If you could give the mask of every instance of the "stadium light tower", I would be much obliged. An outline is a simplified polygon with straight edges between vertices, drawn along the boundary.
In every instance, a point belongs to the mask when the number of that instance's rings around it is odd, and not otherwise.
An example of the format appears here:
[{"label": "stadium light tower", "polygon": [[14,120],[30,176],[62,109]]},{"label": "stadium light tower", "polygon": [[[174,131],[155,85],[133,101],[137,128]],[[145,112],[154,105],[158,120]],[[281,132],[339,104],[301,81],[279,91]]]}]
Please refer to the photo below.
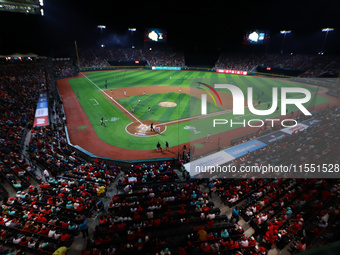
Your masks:
[{"label": "stadium light tower", "polygon": [[317,54],[321,55],[325,54],[324,53],[325,46],[327,37],[329,32],[332,31],[334,31],[334,28],[324,28],[323,27],[322,32],[326,32],[322,48],[320,52]]},{"label": "stadium light tower", "polygon": [[134,43],[134,35],[133,37],[135,30],[136,32],[136,28],[128,28],[128,31],[132,32],[131,33],[131,44],[132,48],[135,48]]},{"label": "stadium light tower", "polygon": [[283,40],[281,48],[281,54],[283,54],[284,50],[283,52],[284,48],[284,44],[286,39],[286,35],[291,33],[291,30],[282,30],[281,29],[280,34],[283,34]]},{"label": "stadium light tower", "polygon": [[106,29],[106,26],[104,25],[98,25],[97,28],[99,28],[101,31],[101,47],[105,47],[103,40],[103,29]]}]

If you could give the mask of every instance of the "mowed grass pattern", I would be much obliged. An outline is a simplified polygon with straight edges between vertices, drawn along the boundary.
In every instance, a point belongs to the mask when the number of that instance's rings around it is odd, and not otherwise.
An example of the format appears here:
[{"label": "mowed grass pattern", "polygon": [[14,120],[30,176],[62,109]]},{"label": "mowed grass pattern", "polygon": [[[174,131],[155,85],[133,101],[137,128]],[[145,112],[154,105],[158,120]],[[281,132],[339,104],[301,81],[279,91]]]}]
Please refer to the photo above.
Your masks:
[{"label": "mowed grass pattern", "polygon": [[[167,122],[182,119],[188,118],[194,116],[200,115],[201,105],[201,101],[199,98],[183,93],[169,92],[171,93],[161,93],[142,96],[131,96],[128,98],[118,99],[117,101],[127,109],[131,111],[133,106],[134,111],[134,115],[141,120],[152,120],[160,122]],[[207,106],[210,112],[215,112],[222,111],[223,109],[208,101]],[[177,104],[175,107],[163,107],[158,104],[162,102],[173,102]],[[151,112],[148,111],[148,106],[150,106]],[[141,103],[137,104],[139,99],[141,99]]]},{"label": "mowed grass pattern", "polygon": [[[226,75],[224,74],[209,72],[183,71],[162,71],[140,70],[135,70],[131,71],[113,71],[91,72],[84,73],[95,83],[102,89],[105,90],[105,81],[107,81],[108,89],[120,88],[124,87],[147,86],[178,86],[189,87],[191,79],[200,78],[217,78],[226,79]],[[228,80],[232,81],[231,76],[229,76]]]}]

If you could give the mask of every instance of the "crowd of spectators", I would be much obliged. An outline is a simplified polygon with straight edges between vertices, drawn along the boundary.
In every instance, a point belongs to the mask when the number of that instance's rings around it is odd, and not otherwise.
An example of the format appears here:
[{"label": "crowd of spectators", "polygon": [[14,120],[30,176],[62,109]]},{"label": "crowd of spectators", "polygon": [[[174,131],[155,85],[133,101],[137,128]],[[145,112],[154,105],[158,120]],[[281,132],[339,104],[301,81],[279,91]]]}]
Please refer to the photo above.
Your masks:
[{"label": "crowd of spectators", "polygon": [[184,55],[182,53],[174,51],[175,50],[161,50],[153,49],[151,50],[146,50],[144,51],[144,55],[150,66],[169,66],[184,67],[185,65]]},{"label": "crowd of spectators", "polygon": [[53,58],[54,75],[58,78],[66,78],[74,76],[77,76],[77,70],[76,65],[75,65],[73,60],[69,58],[55,58],[54,60]]},{"label": "crowd of spectators", "polygon": [[324,74],[333,75],[334,77],[338,76],[340,69],[340,62],[337,56],[304,55],[300,54],[248,54],[246,55],[240,54],[222,53],[216,63],[215,66],[216,69],[225,69],[249,71],[255,70],[257,66],[260,66],[274,68],[279,68],[296,70],[301,70],[299,77],[318,77]]},{"label": "crowd of spectators", "polygon": [[31,169],[22,158],[21,154],[27,130],[29,130],[32,126],[39,92],[46,90],[45,83],[44,66],[39,63],[10,63],[2,64],[0,70],[0,134],[0,176],[1,182],[7,182],[16,190],[20,190],[29,186],[30,181],[30,177],[29,173]]},{"label": "crowd of spectators", "polygon": [[133,165],[122,178],[118,185],[124,192],[113,196],[108,208],[108,213],[99,219],[99,223],[95,228],[95,233],[94,237],[82,254],[112,252],[116,254],[131,254],[135,252],[146,254],[198,254],[222,251],[239,252],[246,254],[255,252],[256,239],[245,237],[243,229],[238,224],[230,223],[225,215],[220,215],[220,210],[214,206],[208,193],[201,187],[197,181],[189,182],[179,180],[176,173],[171,171],[172,165],[166,162],[149,166],[145,165]]},{"label": "crowd of spectators", "polygon": [[75,178],[86,181],[93,184],[93,189],[97,189],[101,186],[107,186],[111,184],[120,172],[120,168],[118,166],[108,165],[103,162],[96,159],[94,162],[89,162],[77,155],[75,150],[70,148],[68,145],[65,132],[63,128],[63,124],[59,124],[54,130],[47,128],[33,128],[31,132],[31,139],[27,149],[33,162],[46,169],[54,176],[62,176],[70,178]]},{"label": "crowd of spectators", "polygon": [[82,187],[83,183],[76,180],[68,181],[62,180],[56,181],[51,178],[45,183],[41,183],[39,188],[35,188],[32,184],[27,191],[18,191],[16,195],[7,199],[7,201],[3,201],[2,208],[2,212],[0,224],[2,229],[1,240],[10,246],[14,245],[18,245],[24,250],[33,253],[45,253],[50,254],[60,247],[63,246],[69,247],[72,243],[73,238],[78,235],[79,229],[79,225],[83,224],[87,217],[96,205],[96,194],[92,195],[91,193],[87,192],[85,187]]},{"label": "crowd of spectators", "polygon": [[[329,77],[337,77],[340,71],[340,59],[336,56],[313,55],[301,54],[243,54],[229,53],[223,52],[219,57],[214,66],[215,69],[224,69],[248,71],[256,71],[256,67],[264,67],[294,70],[300,70],[299,78],[312,78],[321,77],[325,75]],[[110,67],[110,60],[117,63],[124,62],[145,61],[148,66],[171,66],[186,67],[184,53],[170,48],[155,49],[146,48],[98,47],[100,48],[81,48],[79,51],[79,62],[81,68],[90,67]],[[61,78],[75,76],[77,68],[76,59],[62,58],[53,59],[54,72],[57,78]]]},{"label": "crowd of spectators", "polygon": [[[295,250],[304,251],[313,244],[314,240],[319,236],[324,225],[320,224],[321,220],[316,221],[311,224],[305,223],[316,219],[330,212],[329,207],[331,202],[338,202],[337,194],[339,190],[339,184],[333,180],[328,180],[318,181],[315,179],[281,179],[277,178],[272,181],[269,181],[257,186],[256,190],[252,193],[242,205],[240,209],[240,214],[246,220],[250,222],[255,231],[254,236],[268,248],[275,244],[280,250],[293,240],[292,249]],[[299,247],[293,243],[303,243]],[[334,220],[337,221],[337,215],[334,215]]]},{"label": "crowd of spectators", "polygon": [[338,88],[334,89],[332,89],[328,90],[327,94],[340,98],[340,89]]},{"label": "crowd of spectators", "polygon": [[[107,187],[116,177],[119,173],[120,169],[114,166],[108,166],[101,161],[88,162],[67,148],[64,128],[63,115],[60,103],[54,103],[51,112],[52,125],[46,128],[32,128],[35,110],[39,93],[47,91],[46,81],[45,64],[40,61],[32,62],[19,61],[6,63],[1,67],[0,76],[1,136],[0,165],[0,175],[1,183],[7,183],[16,192],[15,196],[8,197],[9,193],[3,185],[1,195],[1,241],[9,247],[16,248],[12,254],[20,254],[26,252],[51,254],[58,248],[62,246],[70,246],[74,237],[78,232],[78,228],[93,209],[98,207],[99,198],[105,195]],[[37,166],[46,167],[47,175],[37,174]],[[31,140],[28,146],[24,147],[26,135],[31,136]],[[27,150],[28,158],[23,152]],[[39,184],[38,188],[33,187]]]},{"label": "crowd of spectators", "polygon": [[[291,253],[301,252],[310,248],[326,230],[330,221],[334,230],[339,226],[339,197],[340,185],[337,179],[320,180],[312,179],[259,179],[251,178],[249,179],[216,179],[210,182],[213,192],[219,195],[228,206],[232,207],[236,204],[241,204],[241,207],[236,206],[232,212],[236,211],[235,216],[236,222],[240,216],[252,226],[255,231],[253,235],[257,241],[259,246],[263,247],[267,250],[276,247],[281,250],[286,247],[289,247]],[[336,240],[340,235],[334,231],[326,241],[332,242]]]},{"label": "crowd of spectators", "polygon": [[[329,215],[331,215],[332,229],[339,227],[339,197],[340,185],[338,179],[283,179],[279,174],[275,179],[264,179],[251,177],[247,179],[230,179],[216,178],[210,181],[208,185],[210,191],[216,193],[227,206],[234,207],[236,221],[241,215],[245,221],[249,222],[255,231],[254,236],[259,243],[268,250],[275,246],[281,250],[289,244],[292,252],[304,251],[313,245],[326,230],[329,225]],[[336,165],[339,160],[340,144],[337,132],[339,128],[340,106],[329,108],[316,114],[315,119],[319,120],[318,124],[303,131],[284,138],[263,148],[250,153],[231,162],[230,164],[237,167],[248,165],[303,165],[307,162],[313,164],[320,164],[325,161]],[[327,240],[333,241],[340,236],[332,232]]]},{"label": "crowd of spectators", "polygon": [[133,48],[122,48],[102,47],[104,48],[82,49],[80,51],[80,62],[81,67],[100,67],[111,66],[107,61],[121,62],[142,61],[146,61],[149,66],[185,66],[184,56],[183,54],[171,49],[157,49],[145,48],[141,49]]},{"label": "crowd of spectators", "polygon": [[[302,54],[243,54],[229,53],[223,52],[216,62],[214,68],[219,69],[241,70],[250,72],[256,70],[257,66],[265,67],[286,69],[295,70],[300,70],[301,73],[298,77],[309,78],[319,77],[326,74],[328,75],[338,76],[340,69],[340,62],[337,56],[312,55]],[[142,48],[130,48],[104,47],[98,48],[80,49],[80,63],[81,67],[105,67],[110,66],[109,61],[121,62],[132,61],[146,61],[149,66],[176,66],[185,67],[185,58],[183,53],[169,48],[160,49]]]},{"label": "crowd of spectators", "polygon": [[256,66],[260,64],[263,57],[261,56],[251,55],[243,56],[245,55],[241,55],[222,53],[224,54],[221,54],[216,63],[215,66],[216,69],[226,69],[235,70],[250,71],[257,67]]},{"label": "crowd of spectators", "polygon": [[309,63],[306,68],[306,71],[299,76],[301,77],[305,77],[310,78],[321,77],[324,75],[330,76],[335,78],[339,76],[340,70],[340,61],[337,57],[327,56],[318,56],[320,57],[315,57],[308,60],[310,62]]},{"label": "crowd of spectators", "polygon": [[281,139],[269,144],[262,148],[249,153],[230,162],[228,164],[238,167],[248,165],[281,165],[279,164],[288,165],[292,164],[297,166],[302,165],[306,162],[318,164],[322,164],[322,162],[337,163],[340,159],[339,155],[340,150],[339,135],[337,131],[340,127],[339,121],[340,115],[340,106],[333,106],[335,107],[330,107],[320,112],[314,113],[313,118],[317,123],[299,132],[297,131],[290,135],[286,135]]}]

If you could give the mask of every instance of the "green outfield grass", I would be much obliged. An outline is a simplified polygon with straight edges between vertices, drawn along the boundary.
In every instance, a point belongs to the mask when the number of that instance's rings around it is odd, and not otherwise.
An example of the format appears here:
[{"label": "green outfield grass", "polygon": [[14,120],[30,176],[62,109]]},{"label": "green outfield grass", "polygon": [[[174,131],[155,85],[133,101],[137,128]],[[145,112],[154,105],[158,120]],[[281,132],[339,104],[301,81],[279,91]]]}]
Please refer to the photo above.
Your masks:
[{"label": "green outfield grass", "polygon": [[196,78],[201,79],[203,78],[208,79],[212,78],[217,79],[221,79],[221,81],[227,81],[231,82],[239,78],[228,75],[211,72],[183,71],[162,71],[140,70],[135,70],[127,71],[123,71],[114,71],[92,72],[86,72],[87,77],[103,90],[105,89],[105,81],[107,81],[108,89],[120,88],[125,87],[148,86],[178,86],[189,87],[191,80]]},{"label": "green outfield grass", "polygon": [[[119,147],[140,150],[154,149],[158,140],[163,146],[166,140],[173,146],[191,141],[189,140],[205,137],[208,131],[214,134],[232,129],[226,125],[212,129],[212,117],[205,119],[196,120],[192,123],[184,122],[168,126],[165,132],[161,135],[149,137],[137,137],[127,133],[124,128],[131,122],[113,102],[104,96],[101,91],[106,89],[104,84],[107,79],[108,89],[142,86],[180,86],[184,87],[197,86],[197,80],[208,84],[225,83],[237,85],[246,93],[248,87],[253,87],[254,101],[261,101],[261,106],[256,109],[266,109],[272,98],[272,87],[302,87],[310,90],[312,94],[316,92],[317,88],[290,81],[249,76],[232,75],[210,72],[184,71],[162,71],[140,70],[131,70],[129,71],[112,71],[86,72],[87,77],[68,80],[75,93],[79,93],[79,101],[98,137],[107,143]],[[200,114],[200,100],[183,93],[164,93],[143,96],[141,107],[137,106],[138,97],[121,98],[118,102],[130,111],[132,103],[135,108],[135,116],[142,120],[150,120],[164,122],[181,119]],[[309,107],[327,102],[327,98],[318,95],[304,106]],[[246,108],[244,119],[254,118],[259,119],[271,118],[280,115],[278,111],[270,116],[253,116]],[[166,108],[158,106],[159,101],[171,101],[178,102],[178,106],[173,108]],[[220,111],[219,105],[208,103],[209,112]],[[235,117],[230,113],[226,113],[217,118],[231,119]],[[107,128],[100,125],[100,119],[102,115],[106,121]],[[193,133],[188,127],[194,125],[197,132]],[[147,108],[149,104],[153,112],[148,115]],[[294,106],[288,108],[289,112],[297,110]],[[296,98],[297,95],[290,95]]]},{"label": "green outfield grass", "polygon": [[[199,98],[183,93],[169,92],[171,93],[163,93],[147,95],[143,96],[142,101],[138,105],[138,101],[141,97],[139,96],[131,96],[127,98],[120,99],[116,100],[127,109],[130,110],[132,106],[134,110],[134,115],[141,120],[156,120],[159,122],[167,122],[187,118],[194,116],[200,115],[200,107],[201,101]],[[211,112],[216,112],[224,110],[210,102],[207,102],[207,106]],[[157,105],[161,102],[173,102],[178,105],[174,107],[164,107]],[[150,106],[151,110],[149,113],[148,106]]]}]

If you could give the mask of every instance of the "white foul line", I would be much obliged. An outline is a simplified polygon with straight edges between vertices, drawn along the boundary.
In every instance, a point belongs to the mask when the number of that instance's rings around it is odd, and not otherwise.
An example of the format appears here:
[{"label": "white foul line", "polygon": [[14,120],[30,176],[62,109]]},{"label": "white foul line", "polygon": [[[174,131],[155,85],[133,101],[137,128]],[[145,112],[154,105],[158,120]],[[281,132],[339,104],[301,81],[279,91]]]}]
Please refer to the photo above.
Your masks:
[{"label": "white foul line", "polygon": [[91,80],[85,75],[81,72],[79,72],[95,86],[104,94],[114,102],[122,109],[138,122],[141,124],[144,124],[141,121],[132,114],[125,108],[110,96],[103,90],[100,88]]}]

